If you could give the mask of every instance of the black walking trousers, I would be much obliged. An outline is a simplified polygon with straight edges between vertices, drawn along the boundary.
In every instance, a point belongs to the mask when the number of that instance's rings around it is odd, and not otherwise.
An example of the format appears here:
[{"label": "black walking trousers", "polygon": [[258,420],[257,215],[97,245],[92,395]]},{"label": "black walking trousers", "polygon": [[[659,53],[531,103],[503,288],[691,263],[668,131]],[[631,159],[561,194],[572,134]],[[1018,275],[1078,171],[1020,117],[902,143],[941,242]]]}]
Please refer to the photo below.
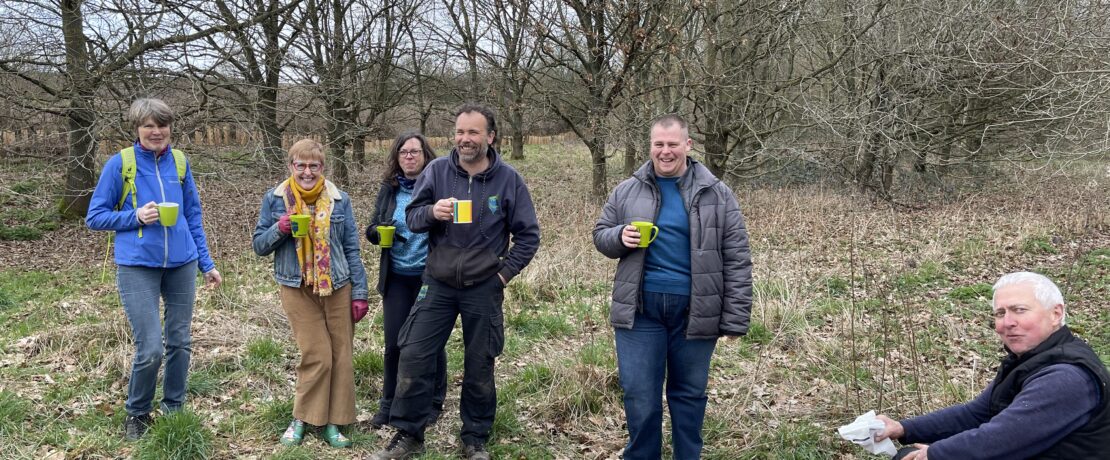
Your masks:
[{"label": "black walking trousers", "polygon": [[494,419],[497,401],[494,377],[494,363],[504,346],[503,284],[496,273],[485,281],[462,289],[454,288],[425,275],[423,285],[411,312],[397,338],[401,348],[397,385],[390,416],[390,425],[423,441],[428,416],[431,411],[436,374],[436,356],[443,349],[453,329],[457,317],[461,316],[465,351],[463,384],[461,392],[460,414],[462,421],[461,438],[465,445],[486,444]]}]

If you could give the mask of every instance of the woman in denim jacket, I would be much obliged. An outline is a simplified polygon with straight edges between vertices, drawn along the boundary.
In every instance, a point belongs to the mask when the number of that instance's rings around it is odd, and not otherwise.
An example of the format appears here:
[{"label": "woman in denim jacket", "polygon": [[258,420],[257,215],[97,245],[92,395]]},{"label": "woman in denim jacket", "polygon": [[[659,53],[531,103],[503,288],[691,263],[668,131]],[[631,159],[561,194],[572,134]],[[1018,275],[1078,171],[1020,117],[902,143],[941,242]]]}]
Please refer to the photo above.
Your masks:
[{"label": "woman in denim jacket", "polygon": [[282,445],[297,445],[302,442],[306,424],[324,427],[322,437],[332,447],[350,447],[351,441],[339,431],[339,427],[355,422],[355,396],[353,372],[353,326],[366,314],[368,289],[365,270],[360,257],[359,237],[349,196],[324,178],[325,157],[322,145],[310,139],[303,139],[289,149],[287,161],[291,176],[264,195],[258,222],[253,235],[253,249],[260,257],[274,253],[274,277],[279,285],[281,301],[302,356],[296,371],[297,379],[293,415],[294,419],[280,439]]}]

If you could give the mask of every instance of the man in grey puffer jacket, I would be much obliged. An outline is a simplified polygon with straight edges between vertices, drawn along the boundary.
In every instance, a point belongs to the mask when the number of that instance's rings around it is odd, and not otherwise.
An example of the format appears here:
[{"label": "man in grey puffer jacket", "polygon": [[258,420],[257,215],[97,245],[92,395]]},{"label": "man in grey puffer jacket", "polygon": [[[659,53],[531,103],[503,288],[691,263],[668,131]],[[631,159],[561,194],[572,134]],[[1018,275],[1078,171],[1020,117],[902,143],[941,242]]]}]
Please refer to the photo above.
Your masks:
[{"label": "man in grey puffer jacket", "polygon": [[[666,375],[666,394],[671,417],[674,459],[699,459],[702,446],[701,430],[705,411],[709,364],[718,337],[736,338],[747,333],[752,299],[752,268],[747,230],[737,201],[731,190],[700,163],[686,156],[692,144],[686,121],[671,113],[654,119],[651,130],[651,160],[618,186],[609,198],[593,231],[594,246],[605,256],[619,260],[615,276],[610,317],[615,333],[619,372],[630,439],[624,452],[624,459],[657,459],[661,458],[663,383]],[[642,236],[630,222],[651,221],[659,228],[656,238],[645,248],[637,247]]]}]

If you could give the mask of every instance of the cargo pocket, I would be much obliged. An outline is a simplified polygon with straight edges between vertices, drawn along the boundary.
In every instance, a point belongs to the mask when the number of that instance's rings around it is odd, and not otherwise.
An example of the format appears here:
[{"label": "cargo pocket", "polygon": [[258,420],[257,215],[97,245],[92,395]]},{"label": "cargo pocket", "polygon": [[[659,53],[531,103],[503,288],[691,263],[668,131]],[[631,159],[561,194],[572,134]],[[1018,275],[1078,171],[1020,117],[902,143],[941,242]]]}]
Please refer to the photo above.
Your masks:
[{"label": "cargo pocket", "polygon": [[490,344],[489,348],[492,357],[497,357],[503,352],[504,344],[504,319],[503,314],[498,307],[498,312],[490,317],[491,327],[489,335],[490,339]]},{"label": "cargo pocket", "polygon": [[402,347],[409,343],[409,337],[414,317],[423,307],[429,301],[428,296],[429,285],[423,284],[420,289],[417,297],[409,313],[398,332],[397,346]]}]

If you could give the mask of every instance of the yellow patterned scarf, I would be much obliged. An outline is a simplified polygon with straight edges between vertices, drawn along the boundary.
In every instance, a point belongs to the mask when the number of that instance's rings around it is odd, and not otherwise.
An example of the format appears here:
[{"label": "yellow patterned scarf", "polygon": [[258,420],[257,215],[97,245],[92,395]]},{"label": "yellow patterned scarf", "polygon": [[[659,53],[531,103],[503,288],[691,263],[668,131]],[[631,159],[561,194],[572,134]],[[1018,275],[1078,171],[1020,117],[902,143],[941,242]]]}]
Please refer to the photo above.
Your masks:
[{"label": "yellow patterned scarf", "polygon": [[325,178],[321,175],[315,186],[310,190],[302,189],[292,176],[284,182],[286,192],[283,197],[286,208],[292,214],[308,214],[310,204],[314,206],[307,238],[295,238],[298,263],[301,269],[303,284],[313,287],[313,292],[321,297],[331,295],[333,289],[330,265],[330,248],[329,243],[330,217],[332,209],[332,199],[330,194],[325,191]]}]

